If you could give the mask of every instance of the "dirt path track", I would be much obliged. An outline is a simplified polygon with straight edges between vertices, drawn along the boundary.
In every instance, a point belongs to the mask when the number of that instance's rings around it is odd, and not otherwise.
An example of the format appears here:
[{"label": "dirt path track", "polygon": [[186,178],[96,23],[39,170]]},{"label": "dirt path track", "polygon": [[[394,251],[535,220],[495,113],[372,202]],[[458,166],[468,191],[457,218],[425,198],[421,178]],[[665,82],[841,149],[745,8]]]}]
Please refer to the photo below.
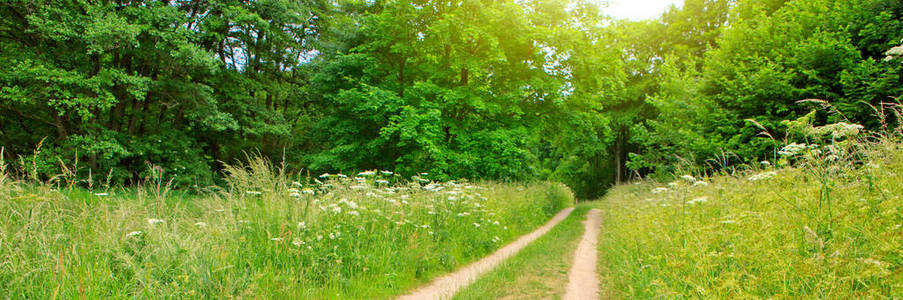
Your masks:
[{"label": "dirt path track", "polygon": [[475,280],[482,274],[492,269],[497,265],[549,231],[553,227],[566,218],[573,210],[573,208],[566,208],[558,213],[544,225],[530,233],[522,236],[515,241],[501,248],[490,255],[459,270],[436,279],[428,285],[420,288],[406,295],[399,297],[402,300],[439,299],[449,299],[461,288],[466,286]]},{"label": "dirt path track", "polygon": [[585,231],[575,253],[575,257],[569,275],[569,282],[563,299],[600,299],[599,292],[599,284],[598,277],[596,273],[596,266],[598,258],[597,249],[597,242],[601,224],[601,211],[597,209],[592,209],[587,214],[587,218],[584,222],[585,226]]}]

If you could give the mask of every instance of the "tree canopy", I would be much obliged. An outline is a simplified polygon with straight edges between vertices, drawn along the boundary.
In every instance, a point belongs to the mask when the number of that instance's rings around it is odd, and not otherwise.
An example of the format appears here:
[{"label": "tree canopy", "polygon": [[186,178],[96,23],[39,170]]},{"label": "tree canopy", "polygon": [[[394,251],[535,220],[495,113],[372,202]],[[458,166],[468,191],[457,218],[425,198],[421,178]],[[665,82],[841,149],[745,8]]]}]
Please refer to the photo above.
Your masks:
[{"label": "tree canopy", "polygon": [[903,4],[894,0],[689,0],[651,21],[616,20],[605,15],[604,2],[552,0],[360,1],[356,0],[34,1],[0,1],[0,140],[5,158],[34,168],[34,175],[46,180],[70,167],[80,174],[107,174],[113,182],[128,184],[140,181],[154,165],[163,168],[181,186],[213,184],[223,164],[256,153],[314,173],[382,169],[409,176],[426,172],[431,179],[556,180],[569,184],[581,197],[596,197],[612,184],[636,175],[663,174],[683,164],[718,169],[707,160],[733,152],[730,165],[767,159],[774,150],[773,142],[758,135],[764,129],[776,134],[788,130],[780,121],[802,117],[813,109],[797,101],[811,98],[829,100],[841,114],[817,113],[816,122],[830,122],[843,118],[875,129],[882,126],[872,109],[903,94],[900,61],[884,57],[903,37]]}]

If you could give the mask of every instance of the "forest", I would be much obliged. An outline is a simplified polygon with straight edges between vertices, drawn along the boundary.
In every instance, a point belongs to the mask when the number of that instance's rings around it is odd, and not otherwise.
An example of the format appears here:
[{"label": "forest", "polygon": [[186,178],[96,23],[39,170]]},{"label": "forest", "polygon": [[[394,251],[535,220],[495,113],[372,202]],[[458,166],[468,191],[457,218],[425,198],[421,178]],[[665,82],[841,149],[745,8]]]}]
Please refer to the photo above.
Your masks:
[{"label": "forest", "polygon": [[7,0],[0,2],[0,144],[3,158],[20,176],[47,181],[59,174],[131,186],[163,171],[175,187],[198,188],[221,182],[225,165],[259,155],[306,174],[386,170],[408,177],[419,174],[433,180],[556,181],[566,183],[582,200],[600,196],[612,185],[632,178],[669,176],[676,170],[694,170],[696,174],[775,158],[783,145],[801,137],[783,136],[800,117],[818,125],[848,121],[874,131],[901,121],[881,108],[903,94],[903,63],[894,57],[903,54],[903,2],[895,0],[687,0],[654,20],[632,21],[607,17],[605,1],[567,0],[303,0],[45,1]]}]

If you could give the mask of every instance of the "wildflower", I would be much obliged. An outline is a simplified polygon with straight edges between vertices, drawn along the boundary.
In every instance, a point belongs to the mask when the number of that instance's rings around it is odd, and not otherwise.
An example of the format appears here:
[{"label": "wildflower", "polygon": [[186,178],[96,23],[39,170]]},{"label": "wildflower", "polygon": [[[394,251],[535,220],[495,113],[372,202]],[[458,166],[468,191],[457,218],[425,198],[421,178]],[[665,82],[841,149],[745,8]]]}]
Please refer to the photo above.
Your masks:
[{"label": "wildflower", "polygon": [[298,188],[304,187],[303,186],[300,182],[294,181],[293,180],[292,185],[299,187]]},{"label": "wildflower", "polygon": [[670,191],[666,188],[662,187],[659,187],[652,190],[651,193],[656,194],[664,193]]},{"label": "wildflower", "polygon": [[373,176],[377,173],[374,171],[364,171],[366,172],[361,172],[356,175],[361,176],[365,176],[365,177],[369,176]]},{"label": "wildflower", "polygon": [[340,174],[336,174],[337,177],[342,178],[347,178],[347,176],[343,174],[339,173]]},{"label": "wildflower", "polygon": [[693,186],[707,186],[708,184],[707,182],[703,181],[697,181],[695,182],[694,182]]},{"label": "wildflower", "polygon": [[288,195],[291,197],[296,198],[300,198],[301,196],[301,194],[297,192],[293,192]]},{"label": "wildflower", "polygon": [[352,211],[354,210],[348,212],[350,215],[359,216],[359,212],[357,211]]},{"label": "wildflower", "polygon": [[431,210],[427,212],[429,215],[435,215],[436,213],[437,212]]},{"label": "wildflower", "polygon": [[140,235],[143,233],[140,231],[133,231],[126,234],[127,237],[135,237]]},{"label": "wildflower", "polygon": [[474,226],[478,228],[480,227],[480,224],[478,223],[473,223]]},{"label": "wildflower", "polygon": [[104,192],[102,193],[96,193],[93,195],[100,197],[105,197],[109,195],[108,193]]},{"label": "wildflower", "polygon": [[297,247],[299,247],[303,245],[304,244],[306,244],[303,241],[296,239],[294,240],[293,240],[292,244]]},{"label": "wildflower", "polygon": [[395,174],[391,171],[387,171],[385,170],[380,172],[384,175],[391,175]]},{"label": "wildflower", "polygon": [[494,221],[493,224],[495,225],[499,225],[501,224],[497,221]]},{"label": "wildflower", "polygon": [[429,236],[430,235],[433,235],[435,233],[432,231],[428,231]]},{"label": "wildflower", "polygon": [[331,176],[329,173],[324,173],[320,175],[319,178],[327,178]]},{"label": "wildflower", "polygon": [[748,178],[748,180],[753,181],[757,181],[762,180],[769,179],[777,175],[774,171],[768,171],[770,172],[765,172],[753,175]]},{"label": "wildflower", "polygon": [[771,163],[769,161],[765,160],[764,160],[760,162],[761,165],[766,166],[766,167],[771,165]]},{"label": "wildflower", "polygon": [[457,197],[453,196],[449,196],[448,199],[450,201],[454,201],[458,199]]},{"label": "wildflower", "polygon": [[150,225],[160,224],[161,223],[165,223],[165,221],[161,219],[150,218],[146,220]]},{"label": "wildflower", "polygon": [[336,206],[332,208],[332,211],[335,213],[341,213],[342,209],[340,208],[342,207]]},{"label": "wildflower", "polygon": [[427,224],[424,224],[420,226],[420,227],[425,229],[431,227]]},{"label": "wildflower", "polygon": [[682,175],[681,178],[689,182],[696,182],[696,180],[693,176],[689,175]]},{"label": "wildflower", "polygon": [[271,241],[275,241],[279,242],[277,241],[281,241],[284,239],[282,238],[271,238]]},{"label": "wildflower", "polygon": [[463,213],[459,213],[456,215],[460,217],[467,216],[470,214],[468,212],[461,212]]},{"label": "wildflower", "polygon": [[329,233],[329,238],[331,239],[335,239],[335,237],[334,233]]},{"label": "wildflower", "polygon": [[250,195],[261,195],[262,193],[258,191],[246,191],[245,194]]},{"label": "wildflower", "polygon": [[359,182],[363,182],[366,181],[366,178],[360,177],[355,177],[354,179]]},{"label": "wildflower", "polygon": [[778,155],[784,156],[791,157],[801,153],[802,152],[809,148],[806,144],[794,143],[792,143],[782,148],[782,150],[778,151]]},{"label": "wildflower", "polygon": [[317,238],[318,241],[323,239],[323,236],[319,234],[318,233]]},{"label": "wildflower", "polygon": [[303,222],[299,222],[297,226],[299,230],[305,229],[306,227],[306,222],[302,221]]},{"label": "wildflower", "polygon": [[311,189],[304,189],[303,188],[302,193],[310,195],[314,195],[315,193],[315,191]]},{"label": "wildflower", "polygon": [[351,186],[350,188],[354,190],[359,190],[366,189],[369,187],[365,185],[358,184],[358,185]]},{"label": "wildflower", "polygon": [[493,242],[498,243],[500,240],[501,239],[497,236],[494,236],[493,238]]},{"label": "wildflower", "polygon": [[695,198],[687,202],[687,204],[690,204],[703,203],[708,201],[708,197],[702,196],[704,197],[701,197]]},{"label": "wildflower", "polygon": [[204,222],[198,222],[194,224],[195,226],[203,228],[208,226],[208,224]]},{"label": "wildflower", "polygon": [[388,185],[390,182],[388,180],[380,179],[379,180],[375,180],[375,183],[380,184],[384,184]]}]

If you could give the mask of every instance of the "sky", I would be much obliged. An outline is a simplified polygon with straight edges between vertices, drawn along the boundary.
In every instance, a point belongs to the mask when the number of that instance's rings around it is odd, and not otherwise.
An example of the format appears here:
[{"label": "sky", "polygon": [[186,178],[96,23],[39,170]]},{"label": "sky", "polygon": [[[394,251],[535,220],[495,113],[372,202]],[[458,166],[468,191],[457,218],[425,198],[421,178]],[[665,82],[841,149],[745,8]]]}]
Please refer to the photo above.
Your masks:
[{"label": "sky", "polygon": [[603,12],[616,18],[624,18],[634,20],[652,19],[660,16],[672,4],[679,6],[683,4],[683,0],[607,0],[609,4],[607,8],[603,8]]}]

